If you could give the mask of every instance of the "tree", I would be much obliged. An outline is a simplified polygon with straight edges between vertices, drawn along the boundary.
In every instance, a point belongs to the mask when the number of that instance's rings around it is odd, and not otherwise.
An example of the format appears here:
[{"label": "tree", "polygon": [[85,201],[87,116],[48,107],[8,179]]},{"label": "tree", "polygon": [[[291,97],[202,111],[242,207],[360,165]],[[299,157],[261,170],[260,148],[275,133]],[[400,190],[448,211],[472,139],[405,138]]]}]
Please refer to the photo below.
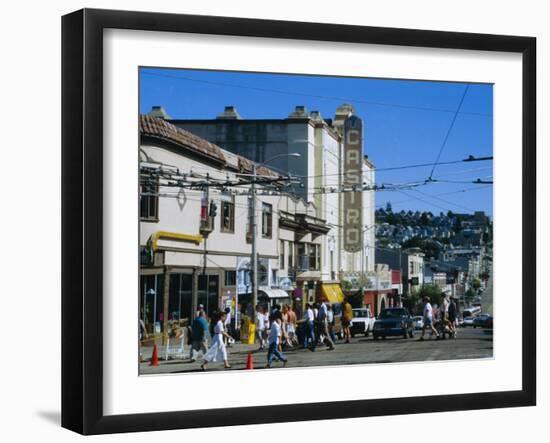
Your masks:
[{"label": "tree", "polygon": [[346,291],[351,289],[353,285],[351,284],[353,283],[348,280],[342,280],[341,282],[342,290]]},{"label": "tree", "polygon": [[402,245],[403,249],[412,248],[420,248],[427,258],[433,258],[438,259],[441,248],[441,245],[434,241],[430,239],[423,239],[417,236],[405,241]]},{"label": "tree", "polygon": [[439,302],[438,301],[441,295],[441,290],[439,286],[434,284],[423,284],[419,290],[417,292],[418,296],[421,300],[425,297],[429,297],[433,303],[433,301]]},{"label": "tree", "polygon": [[429,297],[432,303],[434,302],[438,304],[441,294],[441,290],[438,285],[432,284],[423,284],[419,290],[411,292],[405,301],[406,306],[410,312],[414,313],[422,311],[422,302],[425,297]]},{"label": "tree", "polygon": [[402,247],[403,249],[412,248],[423,248],[424,244],[423,240],[418,236],[415,236],[403,242]]},{"label": "tree", "polygon": [[452,227],[452,229],[455,233],[459,233],[462,229],[462,220],[461,222],[460,218],[456,218],[454,223]]},{"label": "tree", "polygon": [[475,293],[473,289],[471,288],[469,288],[466,292],[464,298],[465,296],[465,299],[468,304],[471,303],[475,296]]},{"label": "tree", "polygon": [[431,225],[431,220],[429,215],[425,212],[423,212],[420,217],[420,224],[423,226],[427,226]]},{"label": "tree", "polygon": [[389,202],[386,203],[386,209],[385,207],[386,212],[391,212],[389,213],[393,212],[391,203]]},{"label": "tree", "polygon": [[346,298],[349,302],[353,308],[359,308],[363,306],[364,301],[363,294],[361,290],[357,291],[355,291],[347,294]]},{"label": "tree", "polygon": [[479,289],[481,285],[481,283],[479,279],[478,278],[474,278],[472,282],[472,286],[475,292],[476,290],[476,293]]}]

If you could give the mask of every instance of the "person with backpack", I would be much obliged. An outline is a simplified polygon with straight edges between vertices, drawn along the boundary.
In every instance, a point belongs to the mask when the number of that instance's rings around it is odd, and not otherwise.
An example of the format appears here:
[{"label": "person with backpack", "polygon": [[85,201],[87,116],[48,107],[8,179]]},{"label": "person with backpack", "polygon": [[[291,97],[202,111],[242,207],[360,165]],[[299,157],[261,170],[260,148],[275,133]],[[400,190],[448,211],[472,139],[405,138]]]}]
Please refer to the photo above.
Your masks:
[{"label": "person with backpack", "polygon": [[192,324],[191,329],[191,338],[192,336],[190,358],[192,362],[196,361],[196,356],[200,350],[205,355],[207,351],[208,327],[205,317],[204,311],[199,311],[199,316],[195,318]]}]

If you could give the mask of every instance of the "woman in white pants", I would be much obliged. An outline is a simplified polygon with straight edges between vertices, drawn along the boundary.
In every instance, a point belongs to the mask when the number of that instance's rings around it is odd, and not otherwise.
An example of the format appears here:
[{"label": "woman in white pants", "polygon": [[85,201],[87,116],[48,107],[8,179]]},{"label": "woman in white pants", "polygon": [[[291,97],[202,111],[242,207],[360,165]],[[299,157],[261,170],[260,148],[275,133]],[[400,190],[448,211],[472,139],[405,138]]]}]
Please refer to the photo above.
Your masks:
[{"label": "woman in white pants", "polygon": [[226,332],[224,326],[224,322],[226,315],[225,313],[221,313],[214,329],[214,333],[211,345],[207,352],[203,358],[203,363],[200,368],[205,371],[207,363],[212,362],[223,361],[224,365],[224,368],[230,368],[228,361],[226,346],[224,342],[224,337],[229,338],[231,337]]}]

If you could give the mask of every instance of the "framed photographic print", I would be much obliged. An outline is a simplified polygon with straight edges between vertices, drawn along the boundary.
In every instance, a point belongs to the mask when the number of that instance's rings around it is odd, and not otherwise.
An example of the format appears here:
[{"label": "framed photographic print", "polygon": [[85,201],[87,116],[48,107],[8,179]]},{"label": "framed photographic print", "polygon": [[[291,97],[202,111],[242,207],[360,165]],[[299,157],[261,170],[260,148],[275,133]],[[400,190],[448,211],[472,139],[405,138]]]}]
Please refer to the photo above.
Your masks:
[{"label": "framed photographic print", "polygon": [[535,115],[535,38],[216,17],[84,9],[62,17],[62,167],[63,175],[62,426],[84,434],[95,434],[535,405],[536,400],[535,273],[536,242]]}]

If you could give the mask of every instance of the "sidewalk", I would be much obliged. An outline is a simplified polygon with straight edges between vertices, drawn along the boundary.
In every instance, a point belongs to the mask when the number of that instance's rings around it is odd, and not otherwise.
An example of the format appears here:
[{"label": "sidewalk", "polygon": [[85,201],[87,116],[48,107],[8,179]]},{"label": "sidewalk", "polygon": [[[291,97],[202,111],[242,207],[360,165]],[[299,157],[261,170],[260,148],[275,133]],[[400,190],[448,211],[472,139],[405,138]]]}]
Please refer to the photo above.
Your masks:
[{"label": "sidewalk", "polygon": [[[228,347],[229,352],[234,355],[242,354],[245,355],[249,352],[254,352],[258,350],[259,344],[250,345],[237,342]],[[142,358],[142,362],[149,362],[152,356],[154,347],[152,343],[150,345],[140,346],[140,349]],[[166,354],[166,346],[157,342],[158,356],[161,364],[167,360],[165,360]],[[173,360],[178,360],[180,361],[189,359],[189,354],[191,347],[190,345],[184,344],[184,358],[169,358],[168,361]],[[174,346],[172,341],[171,346],[172,348]],[[207,344],[210,345],[210,339]]]}]

